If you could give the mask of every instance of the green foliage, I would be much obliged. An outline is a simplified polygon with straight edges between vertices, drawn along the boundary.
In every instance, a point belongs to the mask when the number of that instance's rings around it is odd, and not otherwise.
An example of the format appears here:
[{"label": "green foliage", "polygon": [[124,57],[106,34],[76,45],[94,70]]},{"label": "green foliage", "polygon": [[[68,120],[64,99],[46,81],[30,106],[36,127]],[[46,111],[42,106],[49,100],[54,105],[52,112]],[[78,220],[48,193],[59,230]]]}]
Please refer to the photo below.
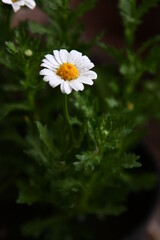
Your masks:
[{"label": "green foliage", "polygon": [[[159,118],[160,91],[159,76],[160,55],[159,46],[159,35],[144,42],[135,52],[134,43],[137,28],[142,21],[142,16],[159,2],[157,1],[142,1],[139,6],[136,0],[119,0],[119,8],[124,27],[126,46],[119,50],[102,42],[100,34],[87,43],[82,41],[83,27],[81,20],[85,13],[95,6],[96,0],[81,1],[73,10],[69,5],[69,0],[41,0],[36,3],[49,17],[47,25],[43,25],[33,22],[22,23],[15,29],[10,29],[10,20],[12,13],[6,4],[0,4],[0,26],[3,31],[0,38],[1,47],[0,52],[1,77],[0,94],[0,121],[1,131],[0,142],[1,146],[0,177],[2,184],[0,188],[0,197],[11,188],[19,192],[16,201],[20,204],[29,205],[30,209],[36,207],[38,213],[34,216],[34,210],[29,220],[24,216],[24,222],[28,222],[22,228],[22,233],[26,236],[41,239],[55,240],[74,239],[95,239],[87,227],[89,216],[97,217],[104,216],[109,223],[111,215],[117,216],[127,210],[126,203],[129,196],[145,190],[150,191],[156,183],[156,177],[151,171],[143,171],[142,158],[134,153],[134,148],[144,135],[144,126],[152,118]],[[86,54],[90,52],[91,48],[96,45],[100,47],[113,58],[116,64],[110,65],[106,63],[95,66],[98,77],[93,87],[86,87],[82,93],[75,92],[69,96],[68,103],[70,118],[70,129],[63,114],[63,97],[59,89],[53,89],[47,86],[39,75],[41,61],[45,54],[51,53],[53,49],[76,49]],[[86,222],[84,229],[79,223],[83,215]],[[79,236],[76,235],[75,231],[79,231]],[[41,215],[41,210],[46,213]]]},{"label": "green foliage", "polygon": [[138,26],[141,22],[142,17],[151,7],[155,7],[158,3],[158,0],[152,0],[154,1],[147,0],[143,0],[140,5],[141,6],[137,6],[137,1],[135,0],[120,0],[119,3],[120,14],[121,14],[123,21],[125,32],[126,42],[128,45],[128,47],[132,45],[134,40],[135,31],[136,31]]},{"label": "green foliage", "polygon": [[17,102],[19,103],[15,103],[3,104],[3,105],[0,111],[0,118],[6,117],[7,115],[13,111],[19,110],[20,111],[27,111],[29,110],[29,106],[28,105],[24,103],[21,103]]}]

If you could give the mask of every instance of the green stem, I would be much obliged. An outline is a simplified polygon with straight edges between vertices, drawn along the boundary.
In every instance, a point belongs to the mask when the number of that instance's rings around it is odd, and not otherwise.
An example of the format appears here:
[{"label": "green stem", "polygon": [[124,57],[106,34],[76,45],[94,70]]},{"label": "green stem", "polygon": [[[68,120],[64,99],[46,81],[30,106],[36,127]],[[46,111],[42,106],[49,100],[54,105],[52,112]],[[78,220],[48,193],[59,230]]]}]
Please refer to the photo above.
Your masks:
[{"label": "green stem", "polygon": [[69,128],[70,134],[70,138],[72,142],[73,138],[73,133],[72,128],[70,122],[69,114],[68,109],[67,99],[67,95],[65,93],[64,95],[64,113],[66,122]]}]

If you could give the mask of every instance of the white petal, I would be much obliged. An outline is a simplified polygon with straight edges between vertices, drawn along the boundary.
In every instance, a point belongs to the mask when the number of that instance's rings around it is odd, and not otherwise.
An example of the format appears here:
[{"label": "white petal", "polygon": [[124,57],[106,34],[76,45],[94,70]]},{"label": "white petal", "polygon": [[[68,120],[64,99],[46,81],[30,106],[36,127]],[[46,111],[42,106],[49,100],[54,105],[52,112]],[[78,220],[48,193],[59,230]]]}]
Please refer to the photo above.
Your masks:
[{"label": "white petal", "polygon": [[50,86],[52,86],[54,88],[61,84],[63,81],[62,79],[56,77],[52,79],[49,81]]},{"label": "white petal", "polygon": [[39,74],[42,75],[51,75],[55,76],[55,73],[51,70],[44,68],[46,69],[41,70]]},{"label": "white petal", "polygon": [[64,91],[66,94],[70,94],[72,92],[72,88],[70,86],[68,81],[64,81]]},{"label": "white petal", "polygon": [[93,71],[89,70],[91,71],[86,71],[81,73],[81,76],[87,77],[93,79],[97,79],[97,73]]},{"label": "white petal", "polygon": [[64,82],[66,81],[63,81],[60,86],[61,92],[64,93],[65,93],[64,86]]},{"label": "white petal", "polygon": [[93,81],[89,78],[85,77],[80,77],[76,80],[79,81],[81,83],[83,83],[89,85],[93,85]]},{"label": "white petal", "polygon": [[46,75],[48,76],[44,76],[43,79],[45,82],[48,82],[53,80],[56,76],[50,75]]},{"label": "white petal", "polygon": [[19,5],[20,6],[24,6],[25,4],[24,0],[20,0],[17,2]]},{"label": "white petal", "polygon": [[87,56],[82,56],[80,60],[76,65],[78,69],[90,69],[94,67],[94,65],[89,59]]},{"label": "white petal", "polygon": [[72,50],[69,54],[68,58],[68,62],[74,64],[76,64],[82,56],[82,53],[79,52],[75,50]]},{"label": "white petal", "polygon": [[77,83],[76,85],[76,81],[72,80],[74,81],[70,81],[70,83],[69,83],[71,88],[75,90],[76,91],[80,90],[79,89]]},{"label": "white petal", "polygon": [[36,4],[34,0],[25,0],[25,4],[28,8],[33,9],[35,8]]},{"label": "white petal", "polygon": [[83,91],[84,89],[84,85],[80,82],[77,81],[77,80],[73,80],[69,82],[70,87],[74,89],[76,91],[80,91],[78,90]]},{"label": "white petal", "polygon": [[58,67],[57,67],[52,63],[47,60],[48,59],[44,59],[43,58],[42,63],[44,63],[50,67],[53,67],[57,72]]},{"label": "white petal", "polygon": [[8,4],[12,4],[12,1],[10,0],[2,0],[2,2]]},{"label": "white petal", "polygon": [[45,63],[42,63],[40,66],[47,68],[51,70],[56,70],[54,68]]},{"label": "white petal", "polygon": [[55,60],[54,56],[50,54],[46,54],[48,55],[45,55],[46,59],[52,64],[57,67],[59,67],[59,63]]},{"label": "white petal", "polygon": [[19,9],[20,11],[20,4],[19,6],[18,2],[16,2],[12,4],[13,9],[16,13]]},{"label": "white petal", "polygon": [[62,62],[62,63],[66,63],[68,60],[68,56],[69,54],[67,50],[63,49],[61,49],[60,52],[60,58]]},{"label": "white petal", "polygon": [[58,50],[54,50],[53,52],[56,60],[61,66],[62,62],[60,58],[60,54]]}]

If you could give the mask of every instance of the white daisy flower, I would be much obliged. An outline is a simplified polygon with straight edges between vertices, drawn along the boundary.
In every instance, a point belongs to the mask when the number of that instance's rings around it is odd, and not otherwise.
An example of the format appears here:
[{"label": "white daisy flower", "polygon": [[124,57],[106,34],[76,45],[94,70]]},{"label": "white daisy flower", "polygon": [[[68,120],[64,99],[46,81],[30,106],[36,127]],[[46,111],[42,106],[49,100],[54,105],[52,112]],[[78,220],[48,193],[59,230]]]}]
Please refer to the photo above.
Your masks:
[{"label": "white daisy flower", "polygon": [[8,4],[12,5],[14,11],[17,12],[19,9],[20,11],[21,6],[25,6],[24,5],[31,9],[35,9],[33,8],[37,5],[36,4],[34,0],[2,0],[2,2]]},{"label": "white daisy flower", "polygon": [[72,89],[76,91],[83,91],[84,87],[84,84],[91,85],[93,85],[93,80],[97,78],[97,74],[93,71],[91,70],[94,66],[94,65],[87,56],[82,56],[82,53],[79,52],[73,49],[70,53],[66,50],[62,49],[60,51],[56,50],[53,51],[53,55],[49,54],[45,55],[45,57],[42,61],[42,62],[41,66],[45,68],[44,69],[40,71],[40,75],[44,76],[43,80],[49,83],[51,87],[56,88],[59,84],[62,93],[69,94],[72,92]]}]

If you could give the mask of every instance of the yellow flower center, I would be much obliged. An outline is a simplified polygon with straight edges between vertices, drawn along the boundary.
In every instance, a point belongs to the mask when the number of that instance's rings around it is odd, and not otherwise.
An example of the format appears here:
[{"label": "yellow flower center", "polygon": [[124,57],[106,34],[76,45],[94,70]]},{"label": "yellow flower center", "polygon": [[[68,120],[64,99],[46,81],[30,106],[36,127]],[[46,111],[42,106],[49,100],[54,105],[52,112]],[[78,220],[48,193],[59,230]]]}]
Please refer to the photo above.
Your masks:
[{"label": "yellow flower center", "polygon": [[13,3],[18,1],[20,0],[12,0]]},{"label": "yellow flower center", "polygon": [[79,74],[79,71],[78,70],[73,64],[69,63],[64,63],[61,65],[60,66],[57,71],[57,75],[58,75],[63,79],[66,81],[67,79],[68,81],[78,78]]}]

